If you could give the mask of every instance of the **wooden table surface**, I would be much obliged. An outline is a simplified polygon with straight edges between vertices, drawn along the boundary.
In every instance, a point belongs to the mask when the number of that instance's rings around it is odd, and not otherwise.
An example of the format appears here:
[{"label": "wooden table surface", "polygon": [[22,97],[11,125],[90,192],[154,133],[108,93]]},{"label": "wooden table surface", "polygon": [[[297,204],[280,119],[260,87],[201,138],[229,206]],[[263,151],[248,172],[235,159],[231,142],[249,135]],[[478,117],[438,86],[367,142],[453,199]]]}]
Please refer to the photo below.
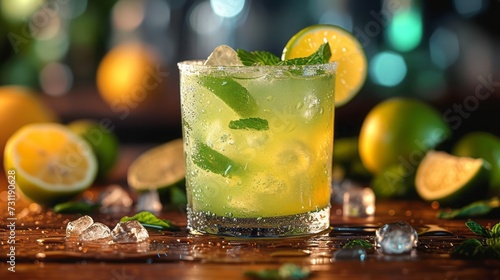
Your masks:
[{"label": "wooden table surface", "polygon": [[[0,279],[114,279],[118,280],[149,279],[251,279],[244,275],[244,271],[280,268],[283,263],[293,263],[309,269],[312,273],[308,279],[500,279],[500,260],[487,259],[479,260],[466,260],[451,258],[448,253],[455,246],[467,238],[475,237],[465,225],[465,220],[444,220],[435,218],[438,210],[421,201],[377,201],[375,216],[367,218],[344,218],[339,205],[332,205],[331,229],[321,234],[312,236],[275,239],[240,239],[211,236],[192,236],[185,231],[186,218],[184,209],[166,210],[159,216],[172,221],[185,229],[179,232],[149,230],[150,237],[147,243],[120,246],[111,244],[71,242],[63,239],[67,222],[79,218],[79,214],[59,214],[23,199],[16,201],[15,209],[16,219],[14,232],[9,227],[6,191],[7,186],[5,177],[0,175],[0,214],[2,221],[0,229]],[[332,257],[347,241],[358,238],[374,242],[374,232],[344,234],[337,229],[346,226],[366,226],[370,229],[395,221],[406,221],[418,230],[433,224],[451,232],[449,236],[420,235],[418,247],[410,254],[388,256],[376,251],[369,251],[366,260],[338,260]],[[124,178],[127,163],[146,147],[126,152],[126,157],[121,159],[118,173],[111,177],[110,181],[125,185]],[[132,212],[111,214],[93,213],[94,221],[102,222],[112,228],[123,215],[134,214]],[[12,245],[7,242],[11,234],[15,234],[15,272],[9,271],[9,254]],[[500,222],[500,216],[474,220],[485,227]],[[95,185],[86,195],[96,194],[103,185]]]}]

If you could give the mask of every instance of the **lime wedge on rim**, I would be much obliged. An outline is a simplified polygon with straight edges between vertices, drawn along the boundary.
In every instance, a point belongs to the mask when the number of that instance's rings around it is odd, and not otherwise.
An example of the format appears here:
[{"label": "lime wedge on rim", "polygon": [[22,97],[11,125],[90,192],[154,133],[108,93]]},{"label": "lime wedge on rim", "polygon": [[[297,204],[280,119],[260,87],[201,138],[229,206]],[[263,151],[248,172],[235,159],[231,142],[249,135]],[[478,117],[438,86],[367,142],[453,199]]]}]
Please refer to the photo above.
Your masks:
[{"label": "lime wedge on rim", "polygon": [[143,192],[151,190],[159,190],[179,185],[184,183],[185,173],[185,162],[183,146],[183,139],[176,139],[148,150],[135,159],[128,169],[127,180],[130,187],[139,192]]},{"label": "lime wedge on rim", "polygon": [[442,204],[452,206],[459,206],[464,205],[480,198],[486,194],[490,171],[489,164],[482,159],[477,159],[466,157],[457,157],[444,152],[433,151],[429,151],[421,162],[417,170],[415,182],[417,192],[421,198],[427,201],[437,201]]},{"label": "lime wedge on rim", "polygon": [[287,60],[295,58],[306,57],[317,51],[318,47],[327,41],[330,46],[332,54],[329,61],[335,61],[339,64],[336,72],[335,99],[335,106],[338,107],[344,105],[355,96],[363,85],[366,78],[367,70],[367,63],[364,51],[359,41],[351,33],[340,27],[334,25],[322,24],[308,26],[295,34],[288,42],[283,50],[282,59]]}]

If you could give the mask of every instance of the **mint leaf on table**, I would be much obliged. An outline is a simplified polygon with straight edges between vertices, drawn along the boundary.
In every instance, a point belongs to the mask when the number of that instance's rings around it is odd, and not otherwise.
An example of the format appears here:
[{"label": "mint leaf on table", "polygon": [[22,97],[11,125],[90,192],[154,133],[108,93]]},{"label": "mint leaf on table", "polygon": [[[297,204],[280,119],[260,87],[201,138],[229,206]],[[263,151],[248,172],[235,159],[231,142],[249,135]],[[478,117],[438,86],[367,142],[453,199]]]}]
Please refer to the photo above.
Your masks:
[{"label": "mint leaf on table", "polygon": [[269,129],[269,125],[267,120],[260,118],[245,118],[247,119],[242,119],[234,120],[230,121],[229,126],[230,129],[241,130],[241,129],[250,130],[255,130],[260,131]]},{"label": "mint leaf on table", "polygon": [[69,202],[65,202],[54,205],[53,210],[55,213],[76,214],[85,214],[93,212],[99,209],[100,205],[99,203],[85,202],[79,202],[67,201]]},{"label": "mint leaf on table", "polygon": [[470,220],[466,222],[466,226],[474,233],[479,236],[483,237],[482,241],[474,238],[468,239],[464,241],[453,249],[450,253],[452,257],[476,259],[485,258],[491,258],[500,259],[500,222],[493,226],[491,230],[482,226],[477,223]]},{"label": "mint leaf on table", "polygon": [[369,249],[373,249],[373,245],[369,242],[365,240],[361,239],[353,239],[355,240],[351,240],[342,247],[345,248],[358,248]]},{"label": "mint leaf on table", "polygon": [[470,220],[465,223],[466,225],[474,234],[487,238],[491,236],[490,231],[486,228],[471,220]]},{"label": "mint leaf on table", "polygon": [[157,217],[152,213],[147,211],[142,211],[131,217],[125,216],[120,219],[120,222],[134,221],[138,221],[140,223],[145,227],[148,227],[157,229],[175,231],[179,231],[180,229],[178,226],[174,225],[171,221],[163,219],[161,219]]},{"label": "mint leaf on table", "polygon": [[272,280],[284,279],[297,280],[305,279],[310,276],[310,272],[307,268],[303,268],[294,264],[289,263],[285,263],[277,269],[267,269],[259,271],[245,271],[244,275],[255,279]]},{"label": "mint leaf on table", "polygon": [[245,50],[241,49],[237,49],[237,52],[238,56],[243,64],[243,65],[248,66],[256,66],[271,65],[275,65],[279,62],[281,61],[279,57],[269,52],[265,51],[257,51],[249,52]]},{"label": "mint leaf on table", "polygon": [[500,200],[498,197],[494,197],[488,200],[483,200],[477,201],[458,209],[455,209],[450,212],[444,211],[440,211],[437,215],[438,218],[445,219],[452,219],[469,218],[483,216],[488,214],[494,210],[500,209]]}]

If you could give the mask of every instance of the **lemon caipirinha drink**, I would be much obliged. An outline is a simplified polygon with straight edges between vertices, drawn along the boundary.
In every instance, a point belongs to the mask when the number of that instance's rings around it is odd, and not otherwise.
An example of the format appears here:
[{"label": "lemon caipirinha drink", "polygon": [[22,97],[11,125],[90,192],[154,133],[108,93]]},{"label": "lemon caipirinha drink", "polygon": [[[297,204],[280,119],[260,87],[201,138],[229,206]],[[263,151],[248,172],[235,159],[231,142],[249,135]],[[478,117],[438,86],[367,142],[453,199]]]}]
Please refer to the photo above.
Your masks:
[{"label": "lemon caipirinha drink", "polygon": [[323,43],[311,55],[301,58],[282,60],[266,52],[248,52],[241,50],[237,52],[226,46],[217,47],[207,61],[186,61],[178,64],[180,71],[183,132],[186,161],[186,176],[188,203],[188,227],[192,233],[206,233],[239,236],[283,236],[316,233],[329,228],[332,158],[334,127],[334,102],[335,80],[337,64],[329,62],[331,51],[328,43]]}]

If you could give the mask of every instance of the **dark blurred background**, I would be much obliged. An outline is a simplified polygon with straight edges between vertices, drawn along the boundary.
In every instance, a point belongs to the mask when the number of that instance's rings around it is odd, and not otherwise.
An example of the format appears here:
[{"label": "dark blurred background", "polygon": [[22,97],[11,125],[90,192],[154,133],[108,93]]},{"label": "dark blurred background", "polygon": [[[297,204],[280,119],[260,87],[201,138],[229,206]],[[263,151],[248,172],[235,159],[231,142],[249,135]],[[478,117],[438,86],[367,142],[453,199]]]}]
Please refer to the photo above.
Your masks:
[{"label": "dark blurred background", "polygon": [[364,117],[377,102],[393,96],[413,97],[426,101],[440,111],[453,128],[454,138],[473,130],[484,130],[500,135],[499,117],[500,101],[500,0],[449,0],[445,1],[391,0],[364,1],[358,0],[149,0],[119,0],[99,1],[77,0],[1,0],[0,17],[0,86],[21,85],[31,88],[65,123],[84,117],[112,123],[121,143],[155,143],[162,142],[181,136],[177,61],[207,57],[215,46],[224,44],[248,50],[268,50],[280,56],[286,43],[296,32],[309,25],[324,23],[340,25],[354,34],[365,48],[369,66],[367,80],[360,93],[350,103],[336,110],[336,137],[357,135]]}]

